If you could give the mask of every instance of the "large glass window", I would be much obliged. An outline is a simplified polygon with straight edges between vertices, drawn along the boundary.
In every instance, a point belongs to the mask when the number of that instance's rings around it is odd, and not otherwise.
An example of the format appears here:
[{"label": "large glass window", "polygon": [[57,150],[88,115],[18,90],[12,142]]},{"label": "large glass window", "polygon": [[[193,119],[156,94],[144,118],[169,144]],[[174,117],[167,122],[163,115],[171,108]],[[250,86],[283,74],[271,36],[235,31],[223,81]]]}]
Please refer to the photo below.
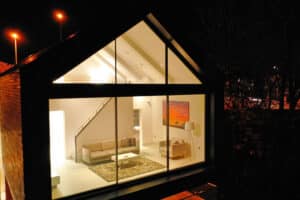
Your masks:
[{"label": "large glass window", "polygon": [[196,77],[188,68],[176,55],[172,50],[168,49],[168,83],[171,84],[201,84],[200,80],[197,78]]},{"label": "large glass window", "polygon": [[172,50],[168,48],[168,55],[166,55],[166,45],[149,27],[143,20],[123,34],[88,58],[73,69],[54,81],[54,83],[87,83],[108,84],[117,83],[122,84],[126,83],[131,84],[163,84],[166,82],[165,77],[166,67],[165,62],[167,56],[168,58],[168,84],[201,84],[201,82],[189,69],[184,63]]},{"label": "large glass window", "polygon": [[114,41],[107,45],[85,60],[77,66],[70,71],[53,82],[55,83],[111,83],[115,83],[115,46]]},{"label": "large glass window", "polygon": [[169,146],[169,157],[170,169],[174,169],[193,164],[205,161],[205,95],[175,95],[169,97],[169,140],[170,138]]},{"label": "large glass window", "polygon": [[[205,95],[173,95],[168,98],[165,96],[146,96],[91,98],[61,99],[50,99],[49,103],[50,133],[51,178],[53,187],[53,198],[59,198],[90,190],[128,181],[167,171],[168,165],[170,170],[205,161]],[[166,140],[169,133],[169,144]]]},{"label": "large glass window", "polygon": [[[114,98],[106,97],[108,98],[87,98],[65,99],[49,99],[50,137],[51,177],[52,185],[52,198],[59,198],[114,184],[116,183],[115,173],[116,173],[115,163],[110,157],[115,154],[115,126],[115,109]],[[109,168],[110,172],[109,177],[101,178],[98,174],[106,170],[96,164],[110,162]],[[105,178],[109,179],[108,182]]]},{"label": "large glass window", "polygon": [[118,167],[119,182],[127,181],[147,176],[166,171],[166,158],[161,156],[160,151],[164,151],[167,147],[160,147],[158,143],[166,138],[165,130],[161,122],[162,111],[161,106],[161,102],[167,98],[164,96],[137,96],[133,97],[124,97],[118,98],[118,139],[119,143],[118,147],[118,158],[119,160]]},{"label": "large glass window", "polygon": [[109,44],[81,63],[73,69],[53,82],[56,83],[115,83],[115,78],[117,78],[117,83],[161,83],[159,84],[165,83],[165,43],[142,21],[113,41]]},{"label": "large glass window", "polygon": [[165,45],[160,39],[144,22],[140,22],[132,28],[117,38],[117,77],[118,83],[123,83],[122,80],[126,80],[125,83],[152,83],[161,84],[165,83]]},{"label": "large glass window", "polygon": [[[128,84],[125,86],[135,91],[134,84],[161,84],[157,85],[160,91],[155,92],[156,88],[151,88],[151,93],[147,96],[128,95],[124,97],[124,92],[114,85],[108,85],[115,88],[114,97],[59,99],[49,99],[50,148],[52,192],[52,198],[60,198],[99,188],[117,184],[176,169],[205,161],[205,94],[197,94],[182,95],[172,95],[172,91],[168,91],[164,84],[168,80],[168,84],[179,84],[193,84],[197,87],[201,82],[190,70],[186,63],[181,60],[174,51],[167,47],[165,42],[158,37],[145,22],[141,21],[136,25],[52,83],[57,84],[74,84],[78,83],[101,84]],[[141,86],[150,89],[147,85]],[[105,87],[99,86],[99,90]],[[186,91],[179,91],[182,94]]]}]

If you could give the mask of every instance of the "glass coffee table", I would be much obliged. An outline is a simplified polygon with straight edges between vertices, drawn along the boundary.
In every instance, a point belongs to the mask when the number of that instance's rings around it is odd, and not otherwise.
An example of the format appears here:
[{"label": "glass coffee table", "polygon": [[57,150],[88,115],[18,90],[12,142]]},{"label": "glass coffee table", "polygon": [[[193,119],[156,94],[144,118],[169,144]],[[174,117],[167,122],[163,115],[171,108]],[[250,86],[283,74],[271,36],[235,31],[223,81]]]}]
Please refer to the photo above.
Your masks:
[{"label": "glass coffee table", "polygon": [[138,154],[130,152],[128,153],[118,154],[118,156],[115,155],[111,156],[111,160],[116,162],[118,159],[118,165],[120,166],[117,166],[121,169],[135,166],[136,162],[135,162],[129,159],[132,158],[137,157],[138,155]]}]

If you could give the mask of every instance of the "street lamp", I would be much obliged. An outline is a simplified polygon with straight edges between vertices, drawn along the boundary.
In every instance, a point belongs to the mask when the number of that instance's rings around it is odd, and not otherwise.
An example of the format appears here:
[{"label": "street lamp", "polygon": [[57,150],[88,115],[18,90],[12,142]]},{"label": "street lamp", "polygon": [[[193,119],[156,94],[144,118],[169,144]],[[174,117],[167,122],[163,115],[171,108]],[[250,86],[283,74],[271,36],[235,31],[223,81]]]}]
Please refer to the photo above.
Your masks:
[{"label": "street lamp", "polygon": [[14,43],[14,50],[15,60],[15,64],[18,64],[18,54],[17,41],[18,41],[20,37],[18,33],[15,31],[11,31],[13,32],[10,32],[9,36],[13,39]]},{"label": "street lamp", "polygon": [[18,64],[18,43],[21,42],[23,42],[22,43],[26,41],[26,39],[23,32],[21,31],[19,30],[21,29],[8,27],[4,29],[4,34],[5,36],[8,40],[13,42],[14,54],[14,64]]},{"label": "street lamp", "polygon": [[65,22],[67,18],[65,12],[62,10],[54,10],[53,14],[55,21],[57,21],[59,25],[59,35],[60,41],[62,41],[63,35],[62,31],[63,25]]}]

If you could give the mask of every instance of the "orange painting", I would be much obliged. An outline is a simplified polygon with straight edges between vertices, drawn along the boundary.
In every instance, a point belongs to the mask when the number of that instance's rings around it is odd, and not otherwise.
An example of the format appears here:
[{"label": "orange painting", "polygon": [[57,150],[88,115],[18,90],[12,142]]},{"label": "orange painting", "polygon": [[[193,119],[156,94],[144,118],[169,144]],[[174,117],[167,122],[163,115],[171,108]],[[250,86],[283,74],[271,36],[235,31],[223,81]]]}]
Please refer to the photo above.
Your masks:
[{"label": "orange painting", "polygon": [[[169,126],[180,128],[184,129],[185,123],[185,122],[189,121],[189,102],[179,101],[169,101]],[[166,112],[167,114],[166,105],[166,101],[163,101],[163,125],[166,125],[167,118]]]}]

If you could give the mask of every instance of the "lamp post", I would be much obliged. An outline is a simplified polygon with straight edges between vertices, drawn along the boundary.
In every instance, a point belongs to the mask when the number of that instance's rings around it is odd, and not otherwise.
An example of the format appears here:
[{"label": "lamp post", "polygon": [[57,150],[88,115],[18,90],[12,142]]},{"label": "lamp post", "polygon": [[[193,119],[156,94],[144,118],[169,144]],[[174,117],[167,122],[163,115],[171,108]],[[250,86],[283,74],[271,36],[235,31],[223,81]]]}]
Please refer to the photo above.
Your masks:
[{"label": "lamp post", "polygon": [[17,42],[20,36],[19,35],[17,32],[14,31],[10,33],[10,37],[13,39],[14,43],[14,50],[15,60],[15,64],[18,64],[18,49]]},{"label": "lamp post", "polygon": [[55,22],[56,20],[59,25],[59,38],[61,42],[63,38],[63,24],[65,23],[66,19],[66,15],[64,11],[60,10],[54,10],[53,15],[55,20]]}]

